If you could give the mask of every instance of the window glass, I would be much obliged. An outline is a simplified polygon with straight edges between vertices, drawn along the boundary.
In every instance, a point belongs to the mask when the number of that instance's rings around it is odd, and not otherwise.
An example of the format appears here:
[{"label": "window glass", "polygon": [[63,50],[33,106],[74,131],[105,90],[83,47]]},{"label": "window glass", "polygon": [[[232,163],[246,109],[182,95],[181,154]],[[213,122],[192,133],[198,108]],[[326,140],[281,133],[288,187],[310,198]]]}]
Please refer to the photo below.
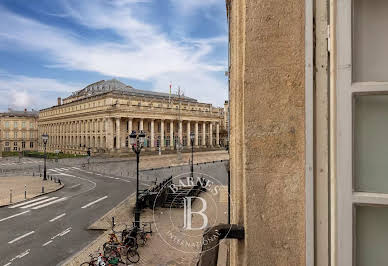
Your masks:
[{"label": "window glass", "polygon": [[355,247],[356,251],[356,266],[375,266],[388,265],[388,258],[387,254],[388,246],[388,232],[387,228],[388,220],[388,207],[356,206],[356,222],[355,227],[356,239],[356,243]]},{"label": "window glass", "polygon": [[388,43],[388,1],[384,0],[354,0],[353,3],[354,10],[353,15],[353,69],[353,81],[388,81],[388,53],[385,51]]},{"label": "window glass", "polygon": [[353,165],[355,181],[354,188],[357,191],[388,193],[388,177],[387,179],[388,168],[388,95],[361,95],[355,96],[354,103],[354,161]]}]

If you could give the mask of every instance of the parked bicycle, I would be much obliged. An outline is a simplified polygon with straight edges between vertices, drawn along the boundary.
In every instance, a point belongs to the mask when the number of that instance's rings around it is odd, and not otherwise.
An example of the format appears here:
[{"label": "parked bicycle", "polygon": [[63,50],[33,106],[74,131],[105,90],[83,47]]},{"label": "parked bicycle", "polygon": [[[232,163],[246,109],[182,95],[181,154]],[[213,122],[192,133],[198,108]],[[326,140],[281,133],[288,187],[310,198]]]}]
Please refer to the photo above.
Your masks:
[{"label": "parked bicycle", "polygon": [[124,229],[121,235],[121,240],[119,240],[117,236],[118,232],[114,230],[115,225],[112,222],[112,233],[109,234],[109,241],[103,244],[104,256],[108,257],[112,257],[119,258],[120,262],[124,256],[126,263],[136,263],[140,260],[140,256],[137,251],[138,245],[133,230]]}]

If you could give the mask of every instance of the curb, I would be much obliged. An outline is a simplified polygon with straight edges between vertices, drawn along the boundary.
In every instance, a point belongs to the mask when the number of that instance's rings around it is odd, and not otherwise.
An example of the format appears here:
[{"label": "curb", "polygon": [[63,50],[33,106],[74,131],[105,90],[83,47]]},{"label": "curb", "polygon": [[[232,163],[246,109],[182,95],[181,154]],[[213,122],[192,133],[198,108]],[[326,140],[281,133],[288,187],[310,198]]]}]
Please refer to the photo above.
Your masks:
[{"label": "curb", "polygon": [[33,197],[32,197],[28,199],[26,199],[22,201],[11,203],[3,205],[0,205],[0,208],[3,208],[11,205],[18,204],[25,202],[38,197],[52,193],[57,191],[63,188],[64,186],[64,185],[63,183],[60,187],[52,191],[43,193],[42,195],[42,193]]},{"label": "curb", "polygon": [[[129,202],[136,194],[136,192],[134,192],[131,194],[106,213],[96,220],[90,225],[87,228],[87,230],[101,231],[103,232],[108,230],[110,229],[105,229],[93,228],[93,225],[97,222],[105,217],[113,210],[119,207],[125,202],[128,200]],[[60,265],[68,265],[72,260],[76,258],[91,246],[102,237],[104,236],[103,233],[102,234],[82,248],[82,249],[72,256],[59,264]]]}]

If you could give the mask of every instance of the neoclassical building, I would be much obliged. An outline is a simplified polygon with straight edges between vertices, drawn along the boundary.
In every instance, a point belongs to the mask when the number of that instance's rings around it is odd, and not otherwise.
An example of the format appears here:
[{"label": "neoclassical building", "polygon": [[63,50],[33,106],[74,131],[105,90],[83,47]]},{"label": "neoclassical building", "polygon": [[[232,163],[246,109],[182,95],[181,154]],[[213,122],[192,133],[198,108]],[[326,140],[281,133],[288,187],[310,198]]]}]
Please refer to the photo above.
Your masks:
[{"label": "neoclassical building", "polygon": [[223,143],[220,139],[220,129],[223,125],[224,113],[223,108],[215,108],[211,104],[201,103],[194,99],[180,95],[139,90],[114,79],[107,81],[103,80],[89,85],[83,89],[75,92],[63,100],[59,98],[56,106],[44,109],[39,112],[39,134],[47,133],[50,137],[46,148],[50,151],[60,151],[70,153],[83,153],[89,148],[94,152],[128,152],[128,136],[132,130],[143,130],[146,134],[146,141],[145,145],[147,150],[166,149],[176,149],[180,142],[184,148],[190,148],[190,133],[194,134],[194,148],[207,148],[216,147]]},{"label": "neoclassical building", "polygon": [[33,110],[31,111],[23,110],[25,111],[18,111],[10,109],[6,112],[0,113],[0,152],[5,151],[16,151],[35,150],[37,149],[38,131],[37,121],[38,119],[38,112]]}]

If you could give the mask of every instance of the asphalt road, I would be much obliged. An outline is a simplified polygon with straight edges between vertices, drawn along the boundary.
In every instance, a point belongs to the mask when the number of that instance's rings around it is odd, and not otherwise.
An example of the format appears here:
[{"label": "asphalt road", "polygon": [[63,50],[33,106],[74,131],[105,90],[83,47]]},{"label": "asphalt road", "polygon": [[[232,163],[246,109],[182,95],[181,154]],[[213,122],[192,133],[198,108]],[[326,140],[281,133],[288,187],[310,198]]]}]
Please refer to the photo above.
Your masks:
[{"label": "asphalt road", "polygon": [[63,167],[50,169],[48,173],[60,178],[65,184],[64,188],[56,192],[19,204],[0,208],[0,265],[55,265],[60,264],[97,237],[101,233],[88,230],[86,228],[136,190],[136,182],[133,178],[108,176],[103,174],[93,173],[76,166],[77,167]]},{"label": "asphalt road", "polygon": [[[0,208],[0,266],[29,265],[60,265],[101,234],[97,231],[86,230],[90,225],[131,194],[135,192],[136,186],[135,176],[131,177],[115,176],[88,170],[78,162],[73,165],[48,164],[49,174],[60,178],[65,185],[63,189],[22,203]],[[188,166],[169,168],[141,172],[141,183],[143,187],[157,180],[158,182],[167,177],[190,171]],[[194,171],[208,174],[226,184],[226,174],[224,163],[217,163],[213,164],[203,164],[194,167]],[[4,166],[0,160],[0,167],[9,167],[16,171],[32,165],[42,164],[41,160],[29,160],[24,163],[18,163]]]}]

